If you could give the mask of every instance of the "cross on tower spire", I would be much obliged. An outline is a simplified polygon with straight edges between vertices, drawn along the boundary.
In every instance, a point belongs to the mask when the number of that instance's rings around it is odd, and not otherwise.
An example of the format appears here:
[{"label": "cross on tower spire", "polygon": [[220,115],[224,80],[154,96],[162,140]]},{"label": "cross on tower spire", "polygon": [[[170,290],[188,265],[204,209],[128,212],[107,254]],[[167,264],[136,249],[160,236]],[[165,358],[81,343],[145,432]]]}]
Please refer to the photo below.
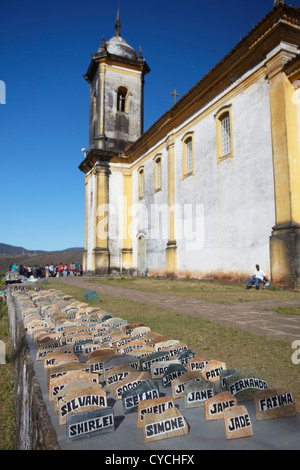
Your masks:
[{"label": "cross on tower spire", "polygon": [[115,27],[116,31],[115,36],[121,36],[120,32],[121,26],[119,10],[119,8],[118,8],[116,20]]},{"label": "cross on tower spire", "polygon": [[285,0],[274,0],[274,4],[273,6],[275,7],[280,5],[284,5],[285,4]]}]

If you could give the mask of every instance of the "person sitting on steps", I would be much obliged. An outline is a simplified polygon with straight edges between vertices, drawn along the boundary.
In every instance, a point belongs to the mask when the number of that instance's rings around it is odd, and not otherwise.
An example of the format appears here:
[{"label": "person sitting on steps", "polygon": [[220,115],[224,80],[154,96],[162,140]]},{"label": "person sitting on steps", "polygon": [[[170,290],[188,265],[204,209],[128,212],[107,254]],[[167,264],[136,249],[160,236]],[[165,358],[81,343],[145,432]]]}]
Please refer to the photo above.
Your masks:
[{"label": "person sitting on steps", "polygon": [[253,274],[253,276],[248,278],[247,281],[247,285],[246,289],[251,289],[253,283],[254,284],[255,282],[256,290],[259,290],[259,285],[260,283],[269,282],[263,270],[261,270],[259,265],[257,263],[256,265],[256,269]]}]

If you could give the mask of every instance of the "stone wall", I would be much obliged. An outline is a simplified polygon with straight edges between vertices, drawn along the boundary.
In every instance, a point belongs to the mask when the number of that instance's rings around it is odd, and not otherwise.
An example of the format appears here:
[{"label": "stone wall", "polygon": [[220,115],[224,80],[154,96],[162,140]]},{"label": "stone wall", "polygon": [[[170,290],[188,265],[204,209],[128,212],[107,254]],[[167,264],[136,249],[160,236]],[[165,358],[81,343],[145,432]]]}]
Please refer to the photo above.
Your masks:
[{"label": "stone wall", "polygon": [[15,450],[59,450],[56,432],[52,424],[43,398],[41,389],[34,370],[34,365],[31,356],[29,346],[26,339],[26,333],[24,327],[23,322],[18,314],[18,309],[14,298],[12,294],[14,289],[19,288],[16,286],[7,288],[7,299],[12,347],[12,353],[15,364],[14,384],[15,390],[16,437]]}]

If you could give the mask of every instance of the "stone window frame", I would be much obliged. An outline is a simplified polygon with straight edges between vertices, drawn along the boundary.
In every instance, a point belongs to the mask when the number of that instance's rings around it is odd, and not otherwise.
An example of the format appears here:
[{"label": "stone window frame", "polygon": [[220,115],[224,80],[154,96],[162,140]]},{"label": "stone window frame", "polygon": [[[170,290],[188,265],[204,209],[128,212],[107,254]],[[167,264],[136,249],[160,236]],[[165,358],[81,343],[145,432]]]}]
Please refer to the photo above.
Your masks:
[{"label": "stone window frame", "polygon": [[[190,176],[194,175],[194,131],[190,131],[185,134],[182,138],[182,167],[183,179]],[[189,157],[188,153],[190,148],[191,154],[189,159]]]},{"label": "stone window frame", "polygon": [[141,200],[145,198],[145,170],[144,166],[142,166],[138,168],[138,196],[139,200]]},{"label": "stone window frame", "polygon": [[[119,86],[117,90],[116,89],[117,99],[117,112],[124,113],[128,113],[129,111],[129,91],[127,87],[123,86]],[[120,105],[121,102],[121,107]]]},{"label": "stone window frame", "polygon": [[[233,150],[233,135],[232,112],[232,105],[231,104],[224,106],[218,110],[214,117],[216,124],[216,144],[217,162],[218,164],[223,161],[229,158],[233,158],[234,155]],[[229,137],[230,141],[228,145],[227,149],[224,150],[225,136],[228,140],[228,134],[226,137],[223,132],[228,132],[224,127],[226,122],[227,126],[229,124]]]},{"label": "stone window frame", "polygon": [[155,156],[153,160],[154,160],[154,192],[157,192],[162,191],[162,154],[160,153]]}]

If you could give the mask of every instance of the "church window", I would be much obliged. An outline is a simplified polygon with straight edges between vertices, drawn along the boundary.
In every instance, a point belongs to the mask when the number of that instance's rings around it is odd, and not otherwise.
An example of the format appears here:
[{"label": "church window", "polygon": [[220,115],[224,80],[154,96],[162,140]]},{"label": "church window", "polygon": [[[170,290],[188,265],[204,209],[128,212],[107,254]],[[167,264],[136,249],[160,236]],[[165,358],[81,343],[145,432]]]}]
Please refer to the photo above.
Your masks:
[{"label": "church window", "polygon": [[138,173],[138,177],[139,193],[139,199],[143,199],[145,196],[145,179],[144,170],[145,169],[141,168]]},{"label": "church window", "polygon": [[154,162],[155,166],[154,167],[154,187],[155,191],[160,191],[162,188],[162,161],[161,156],[156,156]]},{"label": "church window", "polygon": [[230,121],[230,117],[228,112],[222,116],[221,121],[221,133],[222,153],[222,157],[226,156],[227,155],[231,152],[231,138]]},{"label": "church window", "polygon": [[184,136],[182,140],[183,142],[183,177],[189,176],[193,174],[194,170],[194,150],[193,133],[189,133]]},{"label": "church window", "polygon": [[215,116],[216,122],[216,135],[217,157],[217,162],[219,163],[223,160],[229,157],[233,157],[233,150],[232,127],[232,114],[231,116],[232,106],[226,106],[221,108]]},{"label": "church window", "polygon": [[128,90],[124,87],[120,87],[117,92],[117,111],[120,112],[127,112],[128,110]]}]

